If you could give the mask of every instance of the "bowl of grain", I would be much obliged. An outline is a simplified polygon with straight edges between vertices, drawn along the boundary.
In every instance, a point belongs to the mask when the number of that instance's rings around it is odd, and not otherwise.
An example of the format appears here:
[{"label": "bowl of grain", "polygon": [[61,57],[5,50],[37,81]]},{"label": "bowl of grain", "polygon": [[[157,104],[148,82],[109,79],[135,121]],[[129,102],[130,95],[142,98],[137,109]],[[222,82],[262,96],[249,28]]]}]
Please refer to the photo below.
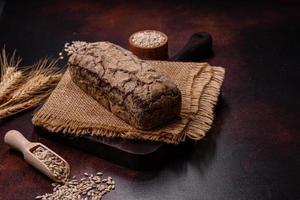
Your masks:
[{"label": "bowl of grain", "polygon": [[142,59],[157,60],[164,60],[168,58],[168,39],[167,35],[159,31],[155,30],[143,30],[133,33],[129,38],[129,50],[135,54],[137,56]]}]

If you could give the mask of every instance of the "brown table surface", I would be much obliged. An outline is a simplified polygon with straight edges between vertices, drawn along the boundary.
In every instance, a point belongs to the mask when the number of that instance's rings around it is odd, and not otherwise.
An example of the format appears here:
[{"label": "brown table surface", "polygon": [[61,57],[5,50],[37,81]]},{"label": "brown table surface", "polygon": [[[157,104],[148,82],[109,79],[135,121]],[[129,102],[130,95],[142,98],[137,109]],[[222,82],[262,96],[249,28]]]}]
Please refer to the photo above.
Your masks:
[{"label": "brown table surface", "polygon": [[207,138],[193,146],[191,151],[180,153],[159,170],[143,172],[126,169],[71,147],[47,139],[36,134],[31,123],[32,110],[0,122],[0,199],[33,199],[36,195],[51,191],[50,181],[26,163],[20,154],[10,149],[3,141],[4,133],[11,129],[16,129],[24,133],[29,140],[41,142],[53,149],[68,161],[72,168],[72,175],[80,176],[85,172],[93,173],[100,170],[107,176],[112,176],[116,181],[116,190],[108,194],[104,199],[124,199],[128,200],[147,199],[151,200],[186,199],[300,199],[300,125],[299,120],[300,102],[299,83],[300,75],[299,60],[300,46],[299,42],[300,24],[299,4],[291,1],[249,2],[224,2],[202,1],[202,3],[173,1],[68,1],[64,0],[40,1],[10,1],[0,3],[0,8],[4,5],[0,21],[0,43],[2,47],[5,43],[8,50],[18,49],[18,54],[24,58],[24,64],[29,64],[43,56],[56,56],[66,41],[79,40],[93,41],[108,40],[126,47],[128,36],[135,31],[143,29],[157,29],[166,33],[170,39],[170,56],[180,49],[192,33],[200,31],[210,32],[214,39],[214,56],[208,59],[210,64],[224,66],[227,71],[223,89],[223,99],[220,103],[214,125]]}]

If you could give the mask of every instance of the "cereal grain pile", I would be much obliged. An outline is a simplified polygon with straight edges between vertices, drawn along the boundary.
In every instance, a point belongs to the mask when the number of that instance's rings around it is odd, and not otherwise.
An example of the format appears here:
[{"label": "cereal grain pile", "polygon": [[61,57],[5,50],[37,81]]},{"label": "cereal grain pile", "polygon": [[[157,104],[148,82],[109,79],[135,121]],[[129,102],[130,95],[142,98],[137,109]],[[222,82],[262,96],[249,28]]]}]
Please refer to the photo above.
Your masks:
[{"label": "cereal grain pile", "polygon": [[166,37],[159,32],[150,30],[148,31],[143,31],[135,33],[132,37],[131,40],[134,45],[145,48],[151,48],[160,46],[165,43],[166,39]]},{"label": "cereal grain pile", "polygon": [[36,199],[47,200],[62,200],[60,199],[67,200],[100,200],[106,194],[115,189],[115,181],[110,177],[106,178],[102,178],[103,174],[98,171],[96,175],[84,173],[84,177],[80,179],[76,179],[76,176],[72,177],[73,178],[68,180],[63,184],[52,183],[53,188],[53,192],[42,195],[37,196]]}]

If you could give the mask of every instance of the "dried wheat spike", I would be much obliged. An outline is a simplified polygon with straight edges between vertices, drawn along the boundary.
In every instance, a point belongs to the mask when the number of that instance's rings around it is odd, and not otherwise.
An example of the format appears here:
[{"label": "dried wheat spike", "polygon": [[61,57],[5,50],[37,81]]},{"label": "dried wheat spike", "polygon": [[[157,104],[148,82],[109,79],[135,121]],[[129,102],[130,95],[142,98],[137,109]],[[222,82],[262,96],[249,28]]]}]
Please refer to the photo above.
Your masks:
[{"label": "dried wheat spike", "polygon": [[28,75],[25,82],[11,94],[11,99],[6,102],[0,106],[0,109],[22,102],[26,101],[33,97],[37,95],[44,94],[49,94],[54,88],[57,84],[61,78],[62,74],[62,70],[57,68],[56,67],[56,61],[45,58],[37,62],[32,68],[32,70]]},{"label": "dried wheat spike", "polygon": [[15,56],[15,51],[10,58],[11,59],[8,59],[9,55],[7,55],[5,49],[2,49],[2,52],[0,56],[1,77],[0,88],[0,105],[5,101],[6,101],[10,98],[10,94],[18,87],[25,78],[26,77],[22,71],[17,69],[21,61],[21,58]]},{"label": "dried wheat spike", "polygon": [[0,119],[2,119],[4,118],[15,114],[33,107],[49,96],[49,94],[44,94],[42,95],[36,96],[33,98],[29,99],[29,100],[22,103],[16,104],[11,106],[4,109],[0,109]]},{"label": "dried wheat spike", "polygon": [[1,69],[0,78],[0,119],[17,113],[30,108],[36,105],[49,96],[52,91],[60,80],[62,76],[62,70],[57,67],[57,60],[46,58],[40,60],[33,65],[29,66],[25,69],[20,69],[19,65],[21,61],[21,58],[15,56],[15,51],[10,58],[6,53],[5,49],[3,49],[0,58],[0,65]]}]

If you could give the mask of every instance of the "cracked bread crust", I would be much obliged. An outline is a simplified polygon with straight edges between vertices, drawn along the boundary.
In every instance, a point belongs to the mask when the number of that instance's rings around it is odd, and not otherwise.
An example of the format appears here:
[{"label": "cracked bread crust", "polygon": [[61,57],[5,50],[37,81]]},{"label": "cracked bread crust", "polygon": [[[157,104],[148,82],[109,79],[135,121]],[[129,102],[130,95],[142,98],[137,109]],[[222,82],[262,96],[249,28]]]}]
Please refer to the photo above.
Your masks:
[{"label": "cracked bread crust", "polygon": [[181,95],[180,91],[174,83],[165,76],[158,72],[152,67],[144,61],[139,59],[129,51],[126,50],[121,47],[108,42],[103,42],[89,43],[81,42],[81,45],[75,45],[74,50],[69,59],[69,68],[72,79],[80,88],[95,99],[102,105],[117,116],[129,124],[138,129],[147,130],[163,125],[178,117],[181,109]]}]

